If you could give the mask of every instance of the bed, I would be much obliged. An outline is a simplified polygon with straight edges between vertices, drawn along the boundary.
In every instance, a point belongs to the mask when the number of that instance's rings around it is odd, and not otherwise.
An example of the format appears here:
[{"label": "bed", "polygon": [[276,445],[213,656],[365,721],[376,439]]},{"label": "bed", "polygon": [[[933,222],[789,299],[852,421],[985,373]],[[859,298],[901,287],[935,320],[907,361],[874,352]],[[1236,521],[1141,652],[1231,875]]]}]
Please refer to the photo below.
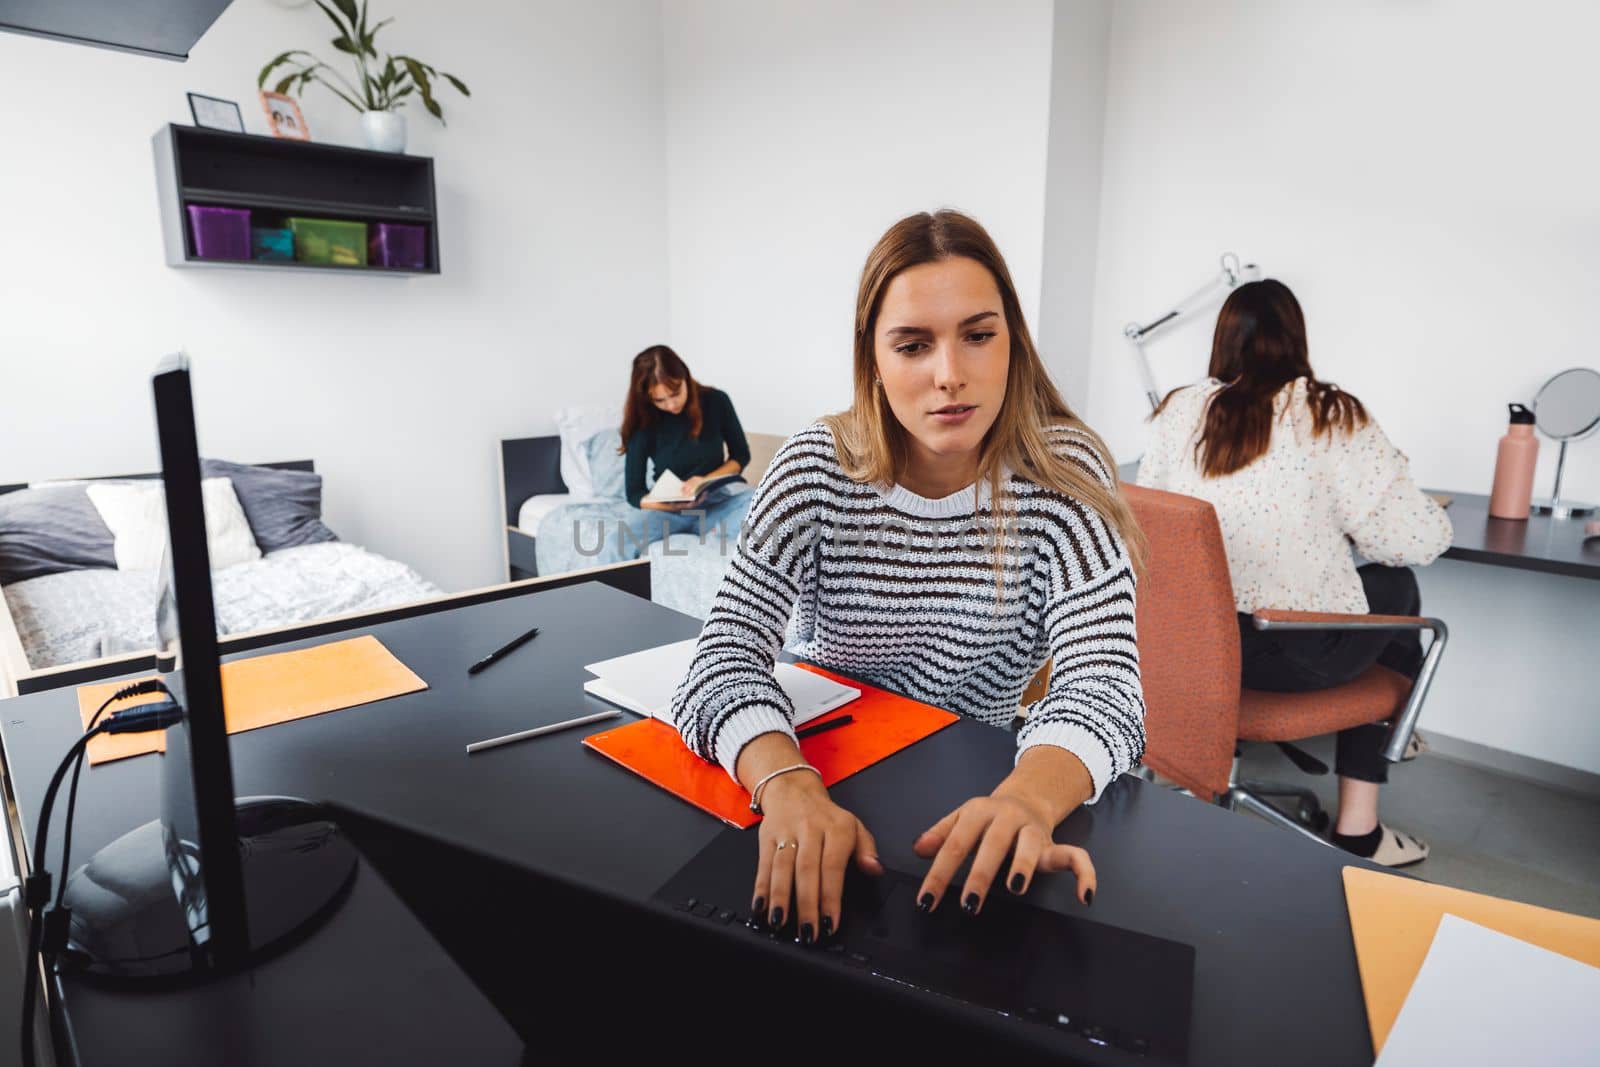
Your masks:
[{"label": "bed", "polygon": [[[71,676],[75,665],[127,658],[154,649],[157,569],[125,559],[123,530],[112,531],[90,494],[128,486],[134,500],[146,497],[161,484],[153,474],[0,487],[0,589],[7,609],[0,613],[0,668],[5,694],[29,690],[22,682],[49,676]],[[206,481],[228,478],[255,558],[233,562],[220,557],[210,498],[207,507],[219,636],[278,629],[329,617],[373,612],[440,596],[442,591],[405,564],[342,541],[321,522],[321,483],[311,461],[250,465],[207,460]]]},{"label": "bed", "polygon": [[[619,415],[605,408],[569,408],[557,413],[558,434],[505,440],[500,443],[503,518],[508,576],[513,580],[567,572],[583,562],[568,553],[552,553],[548,540],[541,552],[538,531],[567,528],[572,520],[604,513],[620,496],[620,460],[615,458]],[[650,562],[651,600],[700,619],[706,617],[733,548],[732,534],[726,547],[716,535],[702,541],[697,534],[676,534],[648,546],[643,558]],[[754,487],[785,438],[776,435],[748,433],[752,459],[742,475]]]}]

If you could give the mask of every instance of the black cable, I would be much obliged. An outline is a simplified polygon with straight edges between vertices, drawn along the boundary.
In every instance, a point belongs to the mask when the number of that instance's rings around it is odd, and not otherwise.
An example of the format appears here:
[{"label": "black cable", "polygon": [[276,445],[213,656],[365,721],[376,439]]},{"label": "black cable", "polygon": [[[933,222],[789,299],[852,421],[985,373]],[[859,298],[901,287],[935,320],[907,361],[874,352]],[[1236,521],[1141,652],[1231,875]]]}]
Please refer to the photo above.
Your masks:
[{"label": "black cable", "polygon": [[[25,882],[24,902],[29,916],[28,952],[26,960],[20,1041],[23,1067],[34,1067],[33,1016],[38,993],[40,958],[48,926],[51,933],[64,944],[69,915],[61,906],[68,872],[66,867],[75,802],[76,784],[88,743],[101,733],[134,732],[161,729],[182,718],[182,708],[171,699],[170,690],[158,679],[147,679],[119,689],[95,712],[85,733],[76,740],[55,771],[44,794],[32,857],[36,867]],[[69,765],[75,769],[65,831],[61,894],[53,911],[47,914],[44,907],[49,903],[51,880],[44,857],[55,798]],[[157,704],[136,706],[101,723],[99,718],[112,703],[132,696],[160,692],[170,698]]]},{"label": "black cable", "polygon": [[[68,791],[69,795],[63,839],[63,848],[59,884],[57,890],[56,907],[63,907],[67,882],[72,872],[70,862],[72,835],[75,817],[75,808],[78,783],[87,754],[86,748],[78,754]],[[170,700],[172,693],[159,678],[150,678],[133,683],[118,690],[105,700],[88,722],[86,729],[91,731],[95,729],[101,717],[112,703],[138,695],[165,693]]]},{"label": "black cable", "polygon": [[50,877],[43,863],[43,859],[55,796],[68,767],[73,764],[91,739],[101,733],[104,727],[97,725],[79,738],[57,768],[45,792],[35,839],[33,857],[38,865],[25,882],[24,904],[29,910],[29,947],[26,961],[22,1013],[21,1045],[23,1067],[34,1067],[35,1061],[32,1027],[35,1001],[38,995],[39,973],[39,958],[43,936],[42,912],[50,897]]}]

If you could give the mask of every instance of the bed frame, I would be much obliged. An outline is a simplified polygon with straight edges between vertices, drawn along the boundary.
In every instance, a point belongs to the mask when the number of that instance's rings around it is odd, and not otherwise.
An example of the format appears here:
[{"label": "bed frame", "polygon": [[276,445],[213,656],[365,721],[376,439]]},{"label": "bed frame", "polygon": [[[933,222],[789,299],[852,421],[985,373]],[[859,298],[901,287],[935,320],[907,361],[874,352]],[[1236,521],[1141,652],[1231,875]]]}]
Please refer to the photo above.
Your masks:
[{"label": "bed frame", "polygon": [[537,576],[535,537],[518,528],[518,513],[523,502],[533,495],[560,494],[570,492],[560,474],[560,440],[558,435],[503,440],[500,443],[501,509],[505,526],[505,560],[509,581],[525,580]]},{"label": "bed frame", "polygon": [[[639,560],[582,570],[541,579],[528,578],[371,611],[328,616],[311,622],[218,637],[223,655],[248,651],[279,642],[317,637],[432,613],[440,610],[509,598],[594,580],[648,600],[651,594],[649,560]],[[30,668],[9,610],[0,610],[0,697],[23,695],[53,688],[81,684],[156,668],[154,649],[38,669]],[[315,465],[309,460],[257,464],[275,469],[313,471]],[[121,480],[157,478],[157,473],[90,479]],[[25,484],[0,485],[0,495],[29,487]],[[554,461],[559,484],[559,446]],[[565,487],[542,491],[565,492]]]}]

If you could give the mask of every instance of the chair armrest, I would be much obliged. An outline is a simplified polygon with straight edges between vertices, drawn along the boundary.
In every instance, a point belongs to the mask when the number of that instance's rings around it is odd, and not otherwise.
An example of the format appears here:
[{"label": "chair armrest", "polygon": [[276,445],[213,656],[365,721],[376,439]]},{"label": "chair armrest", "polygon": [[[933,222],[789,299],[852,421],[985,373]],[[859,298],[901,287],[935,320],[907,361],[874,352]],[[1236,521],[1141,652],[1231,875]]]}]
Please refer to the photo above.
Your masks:
[{"label": "chair armrest", "polygon": [[1445,635],[1447,629],[1442,620],[1426,617],[1368,614],[1334,613],[1263,609],[1252,613],[1252,622],[1256,630],[1269,631],[1308,630],[1338,630],[1405,629],[1430,630],[1437,636]]},{"label": "chair armrest", "polygon": [[1448,629],[1442,620],[1424,617],[1363,614],[1310,612],[1265,609],[1252,613],[1252,623],[1257,630],[1270,631],[1362,630],[1430,630],[1433,636],[1404,708],[1394,720],[1382,754],[1390,763],[1399,761],[1414,729],[1433,677],[1448,640]]}]

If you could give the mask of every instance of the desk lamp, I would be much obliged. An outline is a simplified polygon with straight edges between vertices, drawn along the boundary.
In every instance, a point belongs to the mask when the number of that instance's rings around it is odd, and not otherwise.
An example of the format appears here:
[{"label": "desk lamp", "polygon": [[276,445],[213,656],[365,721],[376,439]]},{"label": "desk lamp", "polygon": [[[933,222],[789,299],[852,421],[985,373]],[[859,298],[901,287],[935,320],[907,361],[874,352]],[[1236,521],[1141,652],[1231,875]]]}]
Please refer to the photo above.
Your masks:
[{"label": "desk lamp", "polygon": [[1124,335],[1132,347],[1145,392],[1153,411],[1159,405],[1161,395],[1157,389],[1144,346],[1147,341],[1175,323],[1210,305],[1217,296],[1230,291],[1242,282],[1260,280],[1261,270],[1255,263],[1241,264],[1237,256],[1230,252],[1220,256],[1220,272],[1205,284],[1178,303],[1170,310],[1145,324],[1131,323],[1124,328]]}]

